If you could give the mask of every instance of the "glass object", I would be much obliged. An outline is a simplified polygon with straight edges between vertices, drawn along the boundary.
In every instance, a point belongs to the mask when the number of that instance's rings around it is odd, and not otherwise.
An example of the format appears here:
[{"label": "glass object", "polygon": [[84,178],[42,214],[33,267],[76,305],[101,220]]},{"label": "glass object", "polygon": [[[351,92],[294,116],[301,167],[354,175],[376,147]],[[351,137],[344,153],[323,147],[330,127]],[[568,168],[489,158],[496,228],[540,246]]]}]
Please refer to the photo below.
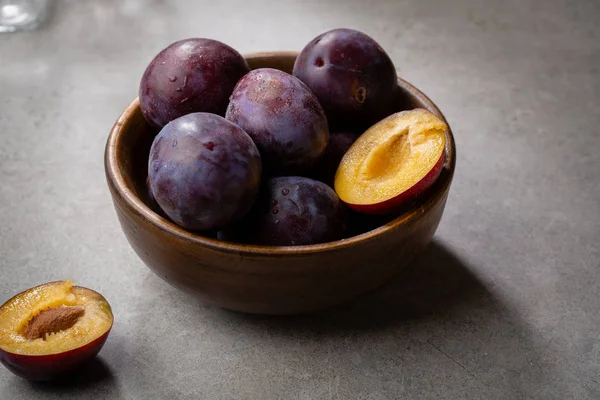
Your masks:
[{"label": "glass object", "polygon": [[43,20],[46,16],[49,4],[49,0],[0,0],[0,32],[12,32],[35,29]]}]

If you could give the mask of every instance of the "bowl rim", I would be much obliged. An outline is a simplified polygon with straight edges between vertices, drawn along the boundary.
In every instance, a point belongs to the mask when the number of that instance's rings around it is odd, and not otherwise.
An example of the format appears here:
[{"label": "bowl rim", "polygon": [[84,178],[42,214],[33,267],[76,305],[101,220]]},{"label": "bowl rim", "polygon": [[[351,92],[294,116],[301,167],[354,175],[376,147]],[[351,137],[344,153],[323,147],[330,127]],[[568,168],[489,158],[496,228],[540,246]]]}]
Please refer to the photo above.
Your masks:
[{"label": "bowl rim", "polygon": [[[449,189],[454,174],[456,161],[456,147],[454,138],[451,128],[443,114],[431,99],[413,85],[405,80],[398,77],[398,85],[425,104],[432,110],[447,124],[449,128],[446,134],[446,158],[443,166],[449,172],[441,175],[438,179],[446,178],[444,182],[440,185],[425,199],[415,204],[393,220],[372,230],[347,238],[325,243],[309,245],[293,246],[271,246],[242,244],[223,241],[199,235],[182,228],[152,211],[125,183],[117,157],[117,149],[123,133],[123,127],[139,107],[139,97],[135,98],[122,113],[114,124],[107,139],[104,157],[105,171],[106,177],[113,196],[117,194],[127,205],[130,210],[146,221],[165,233],[177,237],[182,240],[206,247],[221,253],[236,253],[240,255],[269,256],[304,255],[332,251],[374,239],[387,233],[402,225],[408,224],[415,220],[434,206]],[[276,57],[295,57],[300,53],[292,51],[275,51],[250,53],[243,55],[246,60],[253,60]]]}]

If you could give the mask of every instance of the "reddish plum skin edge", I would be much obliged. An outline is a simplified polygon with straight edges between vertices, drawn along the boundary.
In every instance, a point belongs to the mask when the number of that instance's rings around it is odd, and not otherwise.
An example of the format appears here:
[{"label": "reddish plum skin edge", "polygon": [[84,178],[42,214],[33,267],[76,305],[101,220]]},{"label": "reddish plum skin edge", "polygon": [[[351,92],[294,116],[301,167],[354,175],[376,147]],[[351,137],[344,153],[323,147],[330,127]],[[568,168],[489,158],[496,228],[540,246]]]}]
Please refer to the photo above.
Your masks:
[{"label": "reddish plum skin edge", "polygon": [[446,156],[445,150],[443,152],[439,159],[431,170],[418,182],[407,190],[394,197],[377,204],[357,204],[345,203],[351,208],[356,211],[364,214],[379,215],[383,215],[392,212],[405,204],[416,199],[434,184],[441,173],[443,169]]},{"label": "reddish plum skin edge", "polygon": [[209,112],[223,116],[233,89],[238,80],[250,70],[246,61],[237,51],[221,42],[209,39],[185,39],[172,44],[157,54],[147,67],[141,80],[139,89],[140,107],[145,118],[152,126],[159,129],[176,118],[193,112]]},{"label": "reddish plum skin edge", "polygon": [[151,189],[156,201],[171,220],[183,228],[193,231],[203,231],[222,228],[242,218],[251,207],[259,190],[262,167],[260,155],[256,146],[246,132],[236,125],[215,114],[203,113],[192,113],[168,123],[155,138],[151,148],[148,166],[148,175]]},{"label": "reddish plum skin edge", "polygon": [[76,367],[93,358],[100,351],[107,339],[111,329],[109,329],[104,334],[86,345],[63,353],[33,356],[29,355],[16,354],[0,349],[0,362],[14,374],[23,378],[33,381],[51,381],[72,370]]},{"label": "reddish plum skin edge", "polygon": [[314,94],[298,79],[284,72],[268,68],[254,70],[243,77],[237,84],[233,92],[226,114],[227,119],[238,125],[248,133],[259,148],[265,169],[272,175],[292,175],[306,172],[316,164],[324,152],[328,142],[329,134],[328,124],[323,110]]}]

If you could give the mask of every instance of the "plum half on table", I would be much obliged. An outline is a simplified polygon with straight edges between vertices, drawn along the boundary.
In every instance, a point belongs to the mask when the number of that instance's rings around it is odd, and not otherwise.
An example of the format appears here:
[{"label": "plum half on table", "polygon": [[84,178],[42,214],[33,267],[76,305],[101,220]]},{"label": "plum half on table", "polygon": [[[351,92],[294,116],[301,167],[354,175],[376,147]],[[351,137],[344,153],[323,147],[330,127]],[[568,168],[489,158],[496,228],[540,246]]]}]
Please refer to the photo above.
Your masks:
[{"label": "plum half on table", "polygon": [[40,381],[53,380],[67,374],[79,365],[93,358],[104,345],[113,324],[113,314],[110,306],[104,297],[91,289],[75,286],[72,281],[57,281],[34,287],[15,296],[0,306],[0,361],[13,373],[29,380]]}]

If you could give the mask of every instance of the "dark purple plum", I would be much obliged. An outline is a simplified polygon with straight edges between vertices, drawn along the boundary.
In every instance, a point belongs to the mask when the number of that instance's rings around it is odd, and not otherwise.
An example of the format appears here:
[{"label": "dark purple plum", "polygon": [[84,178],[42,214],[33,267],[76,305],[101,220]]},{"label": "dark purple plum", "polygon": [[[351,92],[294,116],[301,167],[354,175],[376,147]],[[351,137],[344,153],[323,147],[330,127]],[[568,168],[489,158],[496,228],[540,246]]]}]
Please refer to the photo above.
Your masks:
[{"label": "dark purple plum", "polygon": [[332,132],[330,134],[329,143],[322,158],[314,168],[312,176],[316,179],[328,185],[333,188],[335,175],[339,165],[344,155],[360,135],[352,132]]},{"label": "dark purple plum", "polygon": [[349,29],[335,29],[319,35],[304,47],[294,63],[293,74],[305,83],[317,97],[326,113],[331,129],[350,128],[366,128],[393,112],[397,83],[397,77],[394,65],[390,58],[377,42],[364,33]]},{"label": "dark purple plum", "polygon": [[270,179],[262,189],[251,212],[240,224],[240,231],[232,234],[221,234],[221,238],[235,240],[240,238],[247,243],[278,246],[307,245],[328,242],[343,238],[345,233],[347,213],[345,206],[339,199],[336,193],[328,186],[321,182],[303,177],[278,177]]},{"label": "dark purple plum", "polygon": [[222,228],[242,218],[252,206],[259,189],[262,169],[260,155],[253,141],[241,128],[217,115],[208,113],[193,113],[178,118],[167,124],[155,138],[150,151],[148,173],[151,191],[160,207],[170,219],[185,229],[196,231],[203,231]]},{"label": "dark purple plum", "polygon": [[314,94],[298,79],[282,71],[268,68],[254,70],[243,77],[237,84],[233,92],[226,114],[226,118],[238,125],[250,135],[259,149],[265,169],[272,175],[285,175],[298,174],[308,170],[317,163],[327,146],[329,133],[327,120],[323,110]]},{"label": "dark purple plum", "polygon": [[206,112],[224,115],[230,96],[237,81],[250,70],[245,60],[237,51],[221,42],[209,39],[186,39],[174,43],[163,50],[150,62],[141,80],[139,94],[141,109],[146,120],[155,127],[160,128],[176,118],[194,112]]}]

